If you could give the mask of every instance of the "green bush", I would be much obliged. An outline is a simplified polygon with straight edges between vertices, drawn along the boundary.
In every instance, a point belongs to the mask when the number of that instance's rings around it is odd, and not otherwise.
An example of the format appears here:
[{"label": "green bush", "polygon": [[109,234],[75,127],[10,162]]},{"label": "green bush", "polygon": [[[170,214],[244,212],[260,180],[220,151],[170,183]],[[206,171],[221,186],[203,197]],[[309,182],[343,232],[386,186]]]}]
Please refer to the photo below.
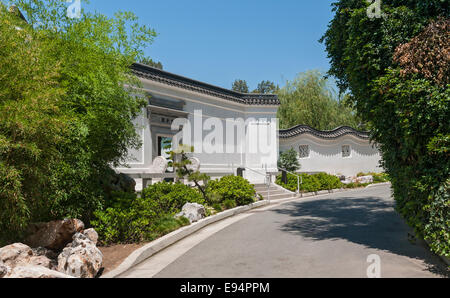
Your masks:
[{"label": "green bush", "polygon": [[315,176],[316,177],[320,184],[320,190],[328,190],[337,189],[343,187],[343,184],[338,177],[324,173],[320,173],[313,176]]},{"label": "green bush", "polygon": [[157,208],[158,212],[166,214],[166,213],[170,213],[175,214],[181,211],[182,207],[187,203],[198,203],[204,205],[205,201],[199,191],[186,185],[179,183],[173,183],[163,182],[152,185],[148,187],[142,191],[142,197],[146,199],[151,200],[157,204]]},{"label": "green bush", "polygon": [[109,202],[109,206],[104,210],[94,212],[95,220],[91,221],[91,224],[99,234],[99,239],[101,244],[124,243],[131,243],[144,241],[150,237],[154,232],[154,223],[158,220],[161,215],[156,212],[157,208],[157,202],[143,198],[138,198],[135,194],[125,193],[116,193]]},{"label": "green bush", "polygon": [[[316,192],[322,190],[328,190],[329,186],[333,185],[334,180],[328,175],[317,175],[299,174],[302,178],[300,189],[301,192]],[[282,177],[281,175],[277,177],[276,183],[281,186],[293,192],[297,191],[298,180],[296,175],[290,174],[287,175],[288,181],[287,185],[282,182]],[[341,186],[340,184],[333,188],[340,188]]]},{"label": "green bush", "polygon": [[223,206],[227,209],[231,209],[236,207],[237,205],[235,201],[230,199],[227,200],[226,199],[223,203]]},{"label": "green bush", "polygon": [[239,176],[226,176],[218,180],[210,181],[206,190],[207,195],[209,199],[213,201],[211,205],[217,204],[218,203],[222,204],[227,201],[231,201],[235,202],[236,206],[241,206],[250,204],[255,201],[256,192],[253,185],[252,185],[245,179]]},{"label": "green bush", "polygon": [[342,186],[346,189],[352,189],[365,187],[371,184],[367,183],[355,183],[351,182],[353,183],[345,184]]},{"label": "green bush", "polygon": [[198,191],[180,183],[172,184],[165,182],[150,186],[143,191],[140,197],[132,193],[114,193],[111,199],[107,201],[105,209],[94,212],[95,219],[90,224],[98,231],[100,243],[104,244],[121,243],[138,243],[144,241],[150,241],[189,223],[183,218],[175,219],[174,215],[180,212],[184,204],[188,202],[203,204],[204,200]]}]

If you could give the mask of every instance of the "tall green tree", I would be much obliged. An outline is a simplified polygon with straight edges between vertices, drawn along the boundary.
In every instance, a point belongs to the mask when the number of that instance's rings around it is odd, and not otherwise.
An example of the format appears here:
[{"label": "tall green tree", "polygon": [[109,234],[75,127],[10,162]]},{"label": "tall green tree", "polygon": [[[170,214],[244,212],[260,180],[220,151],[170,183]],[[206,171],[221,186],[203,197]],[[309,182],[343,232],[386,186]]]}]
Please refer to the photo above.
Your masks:
[{"label": "tall green tree", "polygon": [[138,24],[137,16],[128,12],[118,12],[111,18],[98,13],[81,12],[81,18],[74,19],[67,17],[67,7],[64,1],[54,0],[18,0],[12,1],[27,19],[27,23],[3,9],[1,13],[0,79],[2,83],[0,87],[0,167],[1,174],[0,191],[1,216],[0,221],[2,236],[8,231],[14,234],[24,229],[28,222],[68,217],[78,217],[88,222],[91,214],[103,204],[102,179],[111,165],[117,166],[123,162],[129,148],[141,146],[132,121],[141,111],[144,101],[134,87],[139,87],[139,80],[131,74],[130,66],[144,57],[143,50],[157,36],[153,29]]},{"label": "tall green tree", "polygon": [[280,120],[280,127],[284,129],[290,128],[300,124],[307,125],[320,130],[329,130],[345,125],[360,129],[360,122],[352,110],[352,109],[345,105],[345,101],[338,102],[338,98],[328,79],[327,81],[319,71],[314,70],[299,74],[294,80],[285,82],[287,84],[277,92],[281,105],[278,111],[278,117]]},{"label": "tall green tree", "polygon": [[290,172],[295,172],[299,170],[300,170],[301,166],[299,162],[298,155],[299,154],[295,151],[296,150],[292,148],[288,150],[280,153],[280,157],[278,163],[278,167],[281,169],[286,170]]},{"label": "tall green tree", "polygon": [[263,81],[259,83],[257,87],[252,93],[265,94],[272,94],[276,93],[279,89],[279,86],[274,83],[270,81]]},{"label": "tall green tree", "polygon": [[450,159],[448,154],[450,147],[450,99],[448,74],[449,28],[449,7],[447,1],[433,0],[426,1],[412,0],[399,0],[383,1],[381,18],[373,18],[367,13],[368,3],[354,0],[341,0],[332,4],[335,15],[322,39],[327,49],[331,62],[329,74],[337,77],[341,91],[350,90],[350,100],[360,116],[366,121],[371,129],[373,138],[380,146],[383,157],[383,166],[391,177],[397,209],[415,229],[417,234],[430,242],[432,250],[441,255],[450,256]]},{"label": "tall green tree", "polygon": [[237,92],[244,93],[249,93],[249,88],[246,81],[244,80],[239,80],[241,79],[233,81],[232,90]]}]

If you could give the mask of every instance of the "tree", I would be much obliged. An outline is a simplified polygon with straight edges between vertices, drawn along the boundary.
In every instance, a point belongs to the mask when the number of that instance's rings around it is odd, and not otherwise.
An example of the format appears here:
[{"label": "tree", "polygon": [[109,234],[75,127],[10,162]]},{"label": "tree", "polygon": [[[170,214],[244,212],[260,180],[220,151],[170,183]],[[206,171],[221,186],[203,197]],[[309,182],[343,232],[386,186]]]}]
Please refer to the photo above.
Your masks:
[{"label": "tree", "polygon": [[371,129],[373,140],[379,144],[383,157],[382,164],[391,178],[397,209],[414,229],[418,235],[428,240],[433,251],[444,256],[450,256],[450,203],[448,194],[450,182],[450,161],[448,153],[450,148],[450,97],[448,71],[448,53],[450,45],[448,32],[449,12],[448,2],[438,0],[422,1],[385,1],[382,6],[383,18],[370,18],[367,13],[367,4],[363,1],[341,0],[334,4],[335,15],[322,39],[327,49],[331,62],[329,74],[337,77],[339,86],[342,92],[349,89],[351,96],[350,100],[358,113]]},{"label": "tree", "polygon": [[263,94],[272,94],[276,93],[279,89],[279,86],[274,84],[273,82],[267,81],[261,81],[263,82],[259,83],[257,87],[252,93]]},{"label": "tree", "polygon": [[290,172],[294,172],[298,171],[301,167],[298,158],[298,153],[292,148],[284,152],[280,153],[280,157],[278,162],[278,166],[281,170],[282,169],[286,170]]},{"label": "tree", "polygon": [[13,2],[23,14],[29,23],[14,17],[4,9],[1,10],[0,27],[1,31],[0,84],[0,178],[1,239],[8,232],[17,237],[30,221],[43,221],[68,217],[79,217],[88,223],[92,213],[102,206],[104,197],[101,186],[102,178],[111,165],[117,166],[124,160],[130,147],[139,148],[140,142],[132,121],[141,111],[145,103],[141,94],[137,94],[138,80],[131,72],[131,64],[143,58],[143,47],[152,42],[156,34],[152,29],[138,24],[136,16],[127,12],[117,13],[112,19],[97,13],[87,13],[83,11],[80,19],[71,19],[66,14],[67,7],[63,1],[18,0]]},{"label": "tree", "polygon": [[235,80],[232,86],[232,90],[237,91],[235,92],[245,93],[249,93],[249,89],[246,81],[244,80]]},{"label": "tree", "polygon": [[51,175],[52,163],[61,158],[56,146],[62,142],[66,126],[64,117],[59,108],[64,90],[58,83],[58,74],[61,67],[58,62],[47,58],[47,51],[51,50],[48,44],[40,41],[42,34],[29,29],[24,21],[8,11],[4,6],[0,5],[0,247],[5,237],[12,237],[19,231],[25,228],[32,213],[45,207],[48,202],[46,197],[39,189],[44,188],[47,181],[45,177]]},{"label": "tree", "polygon": [[358,128],[360,122],[350,107],[345,105],[345,100],[338,102],[334,91],[329,81],[323,77],[321,73],[315,70],[299,74],[293,81],[287,81],[286,85],[277,92],[281,105],[278,111],[278,117],[280,120],[280,127],[284,129],[290,128],[301,124],[310,126],[316,129],[323,130],[330,130],[345,125]]},{"label": "tree", "polygon": [[161,62],[156,62],[150,58],[148,57],[141,59],[140,63],[156,68],[163,70],[163,66]]}]

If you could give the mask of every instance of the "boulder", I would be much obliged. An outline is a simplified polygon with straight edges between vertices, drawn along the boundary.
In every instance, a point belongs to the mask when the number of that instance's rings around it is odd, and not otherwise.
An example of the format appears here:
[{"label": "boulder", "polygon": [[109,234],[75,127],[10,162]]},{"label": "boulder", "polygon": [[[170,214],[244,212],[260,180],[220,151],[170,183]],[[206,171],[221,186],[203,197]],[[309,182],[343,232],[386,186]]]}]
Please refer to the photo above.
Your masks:
[{"label": "boulder", "polygon": [[11,268],[1,263],[0,264],[0,278],[2,278],[8,274],[11,270]]},{"label": "boulder", "polygon": [[0,250],[0,264],[6,268],[12,269],[16,267],[32,265],[37,266],[42,266],[53,270],[57,268],[57,264],[56,260],[57,256],[56,253],[46,250],[42,248],[38,249],[32,249],[26,245],[20,243],[16,243],[2,248]]},{"label": "boulder", "polygon": [[29,235],[24,242],[32,247],[43,247],[52,250],[58,251],[63,249],[66,245],[72,241],[72,238],[75,233],[80,232],[84,229],[84,223],[77,219],[64,219],[66,220],[61,220],[44,223],[33,224],[29,226],[28,233]]},{"label": "boulder", "polygon": [[72,278],[72,277],[57,271],[51,270],[45,267],[41,266],[27,265],[29,266],[18,266],[12,269],[4,278],[60,278]]},{"label": "boulder", "polygon": [[36,266],[40,266],[45,267],[49,269],[53,270],[57,269],[57,262],[54,260],[52,260],[44,256],[34,256],[36,257],[32,257],[28,263],[29,265]]},{"label": "boulder", "polygon": [[175,216],[178,218],[181,217],[186,217],[192,223],[196,222],[206,217],[206,211],[205,207],[199,204],[195,203],[186,203],[183,207],[181,212]]},{"label": "boulder", "polygon": [[84,231],[83,232],[82,234],[84,235],[96,245],[97,245],[98,239],[98,233],[93,229],[88,229]]},{"label": "boulder", "polygon": [[37,248],[33,248],[32,250],[33,252],[33,256],[44,256],[50,259],[57,259],[58,255],[57,253],[51,250],[41,247]]},{"label": "boulder", "polygon": [[28,246],[24,244],[20,243],[17,243],[0,248],[0,264],[8,267],[13,268],[19,265],[28,264],[33,256],[32,249]]},{"label": "boulder", "polygon": [[73,237],[73,242],[65,248],[58,258],[58,271],[71,276],[79,278],[94,278],[100,270],[102,266],[103,256],[101,252],[91,240],[85,235],[81,233],[76,233]]}]

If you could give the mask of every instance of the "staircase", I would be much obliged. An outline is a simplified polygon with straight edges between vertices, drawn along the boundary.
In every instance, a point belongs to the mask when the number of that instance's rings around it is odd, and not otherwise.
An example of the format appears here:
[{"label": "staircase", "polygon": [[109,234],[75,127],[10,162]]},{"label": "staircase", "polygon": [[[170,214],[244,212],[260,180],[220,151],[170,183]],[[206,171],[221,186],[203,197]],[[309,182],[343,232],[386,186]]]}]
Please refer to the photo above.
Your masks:
[{"label": "staircase", "polygon": [[[294,198],[296,197],[296,193],[287,190],[277,185],[273,184],[272,184],[268,190],[268,185],[262,184],[255,184],[255,189],[257,193],[263,196],[264,200],[270,199],[271,200],[277,200],[281,199]],[[270,193],[270,198],[269,196]]]}]

